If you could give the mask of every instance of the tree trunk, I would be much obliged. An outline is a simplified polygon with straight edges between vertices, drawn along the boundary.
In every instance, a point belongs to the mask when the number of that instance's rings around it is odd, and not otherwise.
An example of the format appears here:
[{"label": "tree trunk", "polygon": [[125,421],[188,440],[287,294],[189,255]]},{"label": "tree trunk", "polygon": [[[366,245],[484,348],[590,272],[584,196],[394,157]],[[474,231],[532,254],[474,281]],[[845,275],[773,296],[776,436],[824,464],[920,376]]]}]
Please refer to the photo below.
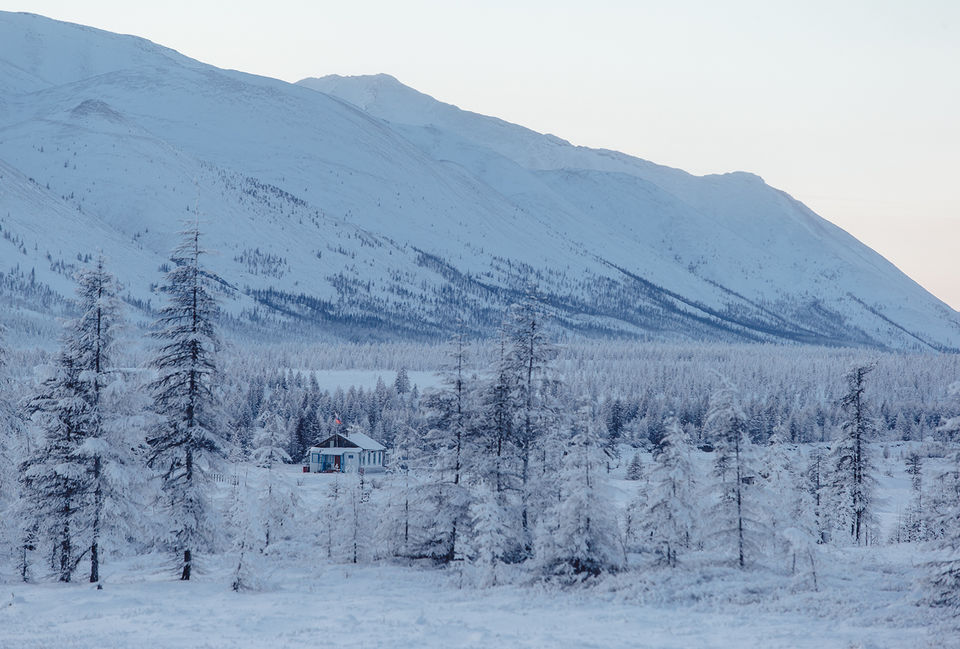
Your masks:
[{"label": "tree trunk", "polygon": [[90,550],[91,554],[90,574],[89,583],[95,583],[99,582],[99,540],[101,529],[101,520],[103,505],[103,491],[100,482],[101,473],[102,469],[101,464],[101,459],[98,455],[94,461],[94,480],[97,486],[94,495],[94,519],[92,529],[92,541]]}]

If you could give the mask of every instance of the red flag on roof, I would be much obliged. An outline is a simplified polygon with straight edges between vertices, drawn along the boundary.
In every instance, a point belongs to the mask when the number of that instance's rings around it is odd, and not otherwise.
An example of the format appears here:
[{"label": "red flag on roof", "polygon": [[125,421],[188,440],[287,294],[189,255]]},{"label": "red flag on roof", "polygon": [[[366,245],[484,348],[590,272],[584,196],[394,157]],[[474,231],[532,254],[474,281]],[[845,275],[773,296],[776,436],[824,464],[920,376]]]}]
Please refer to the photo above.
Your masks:
[{"label": "red flag on roof", "polygon": [[335,424],[340,425],[342,425],[342,421],[338,418],[335,418]]}]

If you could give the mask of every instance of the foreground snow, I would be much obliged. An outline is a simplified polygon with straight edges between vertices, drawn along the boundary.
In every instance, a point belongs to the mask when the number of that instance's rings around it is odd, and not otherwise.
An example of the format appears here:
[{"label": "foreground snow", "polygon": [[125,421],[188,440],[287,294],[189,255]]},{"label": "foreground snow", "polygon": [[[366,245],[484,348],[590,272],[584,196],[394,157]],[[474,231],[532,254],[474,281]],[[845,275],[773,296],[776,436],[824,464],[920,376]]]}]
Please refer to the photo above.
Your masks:
[{"label": "foreground snow", "polygon": [[915,648],[931,644],[946,648],[957,639],[939,635],[928,610],[914,605],[911,583],[918,574],[908,546],[883,548],[873,559],[865,552],[849,552],[824,571],[820,593],[761,574],[722,570],[698,573],[655,571],[647,575],[629,574],[590,587],[564,591],[548,587],[517,585],[479,590],[457,584],[467,577],[456,572],[391,566],[289,565],[270,575],[262,591],[236,594],[230,590],[229,558],[210,561],[197,580],[187,583],[175,581],[165,569],[163,557],[153,556],[113,565],[100,592],[85,584],[6,585],[10,594],[0,611],[0,648],[172,647],[237,648],[305,646],[405,647],[616,647],[685,648],[693,647],[784,648]]}]

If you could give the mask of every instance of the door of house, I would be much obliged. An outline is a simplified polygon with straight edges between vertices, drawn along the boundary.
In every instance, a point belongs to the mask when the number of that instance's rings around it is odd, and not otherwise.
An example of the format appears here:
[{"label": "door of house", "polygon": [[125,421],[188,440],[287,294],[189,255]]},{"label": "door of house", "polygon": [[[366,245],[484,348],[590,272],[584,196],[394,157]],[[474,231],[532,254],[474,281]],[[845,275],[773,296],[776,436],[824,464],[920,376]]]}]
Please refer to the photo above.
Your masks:
[{"label": "door of house", "polygon": [[341,470],[340,466],[341,462],[341,456],[337,455],[334,456],[334,467],[335,471],[339,471]]}]

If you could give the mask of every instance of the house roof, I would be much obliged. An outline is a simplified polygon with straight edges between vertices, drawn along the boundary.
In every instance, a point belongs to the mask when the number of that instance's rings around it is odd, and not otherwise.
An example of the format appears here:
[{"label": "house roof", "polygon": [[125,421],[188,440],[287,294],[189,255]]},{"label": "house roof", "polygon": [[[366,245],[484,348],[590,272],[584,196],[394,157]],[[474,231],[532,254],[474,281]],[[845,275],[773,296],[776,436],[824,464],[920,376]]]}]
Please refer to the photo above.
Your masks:
[{"label": "house roof", "polygon": [[[370,451],[379,451],[386,450],[386,447],[363,433],[354,433],[347,435],[337,433],[321,441],[316,448],[336,449],[351,448]],[[328,446],[331,442],[334,446]],[[336,440],[339,436],[340,440]]]},{"label": "house roof", "polygon": [[361,448],[365,450],[372,450],[377,451],[382,450],[386,450],[386,447],[363,433],[356,432],[347,435],[348,440],[356,444]]}]

